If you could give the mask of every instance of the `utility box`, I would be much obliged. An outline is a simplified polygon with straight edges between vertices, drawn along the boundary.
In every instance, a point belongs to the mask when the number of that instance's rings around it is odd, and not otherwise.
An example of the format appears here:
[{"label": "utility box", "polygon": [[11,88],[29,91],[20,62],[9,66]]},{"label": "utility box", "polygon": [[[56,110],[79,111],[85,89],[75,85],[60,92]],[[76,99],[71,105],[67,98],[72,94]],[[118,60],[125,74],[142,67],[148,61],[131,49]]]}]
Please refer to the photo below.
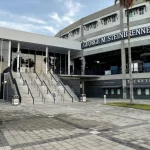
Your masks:
[{"label": "utility box", "polygon": [[19,100],[19,96],[18,95],[14,95],[12,101],[12,105],[14,105],[15,106],[20,104]]},{"label": "utility box", "polygon": [[80,101],[81,102],[86,102],[86,94],[81,94]]}]

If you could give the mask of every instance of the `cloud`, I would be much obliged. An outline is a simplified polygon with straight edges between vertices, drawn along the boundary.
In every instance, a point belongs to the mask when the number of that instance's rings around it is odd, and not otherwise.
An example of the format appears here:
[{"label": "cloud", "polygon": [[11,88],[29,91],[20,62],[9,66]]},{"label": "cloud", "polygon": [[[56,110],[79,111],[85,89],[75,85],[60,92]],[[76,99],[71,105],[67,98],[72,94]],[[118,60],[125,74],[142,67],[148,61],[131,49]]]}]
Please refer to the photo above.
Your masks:
[{"label": "cloud", "polygon": [[24,16],[16,14],[12,14],[12,13],[6,11],[0,10],[0,14],[1,18],[4,18],[5,16],[10,18],[11,19],[25,22],[26,21],[38,24],[48,24],[43,20],[32,17],[28,16]]},{"label": "cloud", "polygon": [[30,32],[38,33],[40,31],[42,33],[48,33],[49,35],[54,34],[56,34],[58,31],[52,26],[45,21],[40,19],[34,18],[33,17],[20,15],[14,14],[11,13],[6,11],[0,10],[0,18],[1,18],[0,22],[0,26],[3,27],[19,30]]},{"label": "cloud", "polygon": [[30,17],[24,16],[20,16],[20,17],[25,19],[26,20],[34,23],[43,24],[47,24],[45,21],[38,19]]},{"label": "cloud", "polygon": [[57,0],[57,2],[62,3],[63,6],[64,4],[65,9],[65,13],[62,15],[60,15],[56,12],[52,12],[54,13],[49,14],[49,17],[55,21],[61,24],[61,26],[66,26],[64,25],[72,24],[75,20],[75,18],[77,14],[81,9],[82,5],[80,3],[73,0]]},{"label": "cloud", "polygon": [[57,15],[59,14],[55,12],[50,15],[48,16],[51,18],[56,21],[60,23],[62,21],[60,17]]},{"label": "cloud", "polygon": [[51,32],[51,33],[56,34],[58,31],[51,26],[44,26],[44,28]]},{"label": "cloud", "polygon": [[[55,2],[58,6],[62,6],[56,11],[52,11],[52,12],[48,14],[49,10],[44,10],[46,4],[44,3],[39,3],[40,1],[42,0],[27,0],[26,3],[30,2],[35,3],[33,2],[38,2],[40,7],[42,6],[42,13],[36,14],[31,11],[27,13],[18,13],[21,11],[16,11],[9,9],[5,9],[7,10],[0,9],[0,26],[8,28],[10,28],[25,31],[37,33],[43,33],[49,35],[53,35],[57,33],[61,28],[63,28],[68,25],[73,23],[77,18],[77,14],[80,12],[82,5],[78,2],[77,1],[79,0],[54,0],[54,4]],[[17,0],[19,4],[19,1],[23,2],[25,0]],[[49,4],[48,1],[47,4]],[[51,18],[51,20],[48,19]],[[33,15],[28,15],[31,14]]]},{"label": "cloud", "polygon": [[77,12],[79,12],[80,9],[82,5],[78,2],[74,2],[73,0],[66,0],[66,2],[64,3],[67,9],[68,9],[68,13],[65,15],[72,17],[74,17]]},{"label": "cloud", "polygon": [[49,32],[53,34],[56,34],[58,31],[51,26],[43,26],[42,24],[42,26],[30,24],[16,23],[12,22],[0,21],[0,26],[3,27],[9,28],[13,29],[20,30],[24,31],[37,33],[39,31],[45,32]]}]

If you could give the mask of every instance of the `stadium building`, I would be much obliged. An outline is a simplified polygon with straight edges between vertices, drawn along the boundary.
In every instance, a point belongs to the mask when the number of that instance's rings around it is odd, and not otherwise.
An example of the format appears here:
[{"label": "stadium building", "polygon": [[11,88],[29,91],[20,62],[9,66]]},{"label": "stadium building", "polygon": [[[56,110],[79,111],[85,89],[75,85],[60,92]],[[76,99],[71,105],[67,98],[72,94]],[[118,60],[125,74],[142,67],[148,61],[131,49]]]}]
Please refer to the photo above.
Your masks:
[{"label": "stadium building", "polygon": [[[110,98],[129,98],[129,76],[128,55],[127,28],[126,22],[127,24],[126,9],[120,9],[119,5],[114,5],[110,7],[90,15],[79,20],[73,24],[65,28],[59,32],[56,36],[64,39],[80,41],[82,44],[82,51],[77,53],[71,57],[74,63],[73,70],[72,74],[79,75],[81,72],[81,61],[82,55],[84,55],[85,61],[85,75],[98,75],[101,77],[97,79],[90,79],[93,81],[85,81],[85,92],[88,97],[102,97],[105,95]],[[150,3],[143,0],[136,0],[134,6],[130,10],[130,29],[132,53],[132,67],[134,86],[134,95],[136,99],[150,99]]]},{"label": "stadium building", "polygon": [[[126,19],[126,10],[119,7],[119,4],[117,4],[83,18],[60,31],[53,37],[46,36],[4,28],[0,28],[0,57],[1,63],[0,68],[1,76],[0,80],[1,86],[1,97],[6,100],[11,100],[15,94],[17,95],[21,103],[47,103],[52,101],[55,102],[67,100],[77,101],[81,94],[86,94],[87,97],[103,98],[103,96],[107,94],[107,98],[129,98],[129,81],[128,48]],[[134,5],[130,10],[130,29],[132,53],[132,69],[134,85],[134,95],[135,99],[150,99],[150,3],[143,0],[137,0]],[[84,76],[83,73],[81,68],[84,68]]]}]

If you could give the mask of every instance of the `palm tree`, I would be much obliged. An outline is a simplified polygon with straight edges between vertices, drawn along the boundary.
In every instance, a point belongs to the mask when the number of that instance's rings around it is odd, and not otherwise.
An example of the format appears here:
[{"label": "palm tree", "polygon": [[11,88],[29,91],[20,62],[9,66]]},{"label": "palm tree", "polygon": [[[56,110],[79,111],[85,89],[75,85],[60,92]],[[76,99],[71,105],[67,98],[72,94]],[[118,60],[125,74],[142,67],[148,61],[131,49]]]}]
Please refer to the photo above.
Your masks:
[{"label": "palm tree", "polygon": [[[130,104],[134,104],[134,100],[133,87],[132,72],[132,66],[131,68],[132,62],[131,48],[130,43],[130,25],[129,18],[130,10],[129,12],[130,7],[132,7],[135,0],[115,0],[115,4],[119,2],[120,3],[120,7],[122,7],[126,9],[127,21],[127,25],[128,39],[128,52],[129,66],[129,70],[130,84]],[[146,2],[150,1],[150,0],[145,0]]]}]

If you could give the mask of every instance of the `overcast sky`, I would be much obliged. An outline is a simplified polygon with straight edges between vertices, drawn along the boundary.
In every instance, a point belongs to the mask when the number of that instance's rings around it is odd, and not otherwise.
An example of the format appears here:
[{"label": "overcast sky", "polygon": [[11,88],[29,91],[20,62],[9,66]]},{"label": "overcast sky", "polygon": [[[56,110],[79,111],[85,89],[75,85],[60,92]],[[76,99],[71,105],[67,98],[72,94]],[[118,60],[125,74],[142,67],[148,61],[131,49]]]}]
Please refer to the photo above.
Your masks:
[{"label": "overcast sky", "polygon": [[1,0],[0,7],[0,26],[20,30],[47,35],[53,36],[54,35],[60,30],[72,23],[83,17],[95,12],[112,5],[114,2],[114,0]]}]

